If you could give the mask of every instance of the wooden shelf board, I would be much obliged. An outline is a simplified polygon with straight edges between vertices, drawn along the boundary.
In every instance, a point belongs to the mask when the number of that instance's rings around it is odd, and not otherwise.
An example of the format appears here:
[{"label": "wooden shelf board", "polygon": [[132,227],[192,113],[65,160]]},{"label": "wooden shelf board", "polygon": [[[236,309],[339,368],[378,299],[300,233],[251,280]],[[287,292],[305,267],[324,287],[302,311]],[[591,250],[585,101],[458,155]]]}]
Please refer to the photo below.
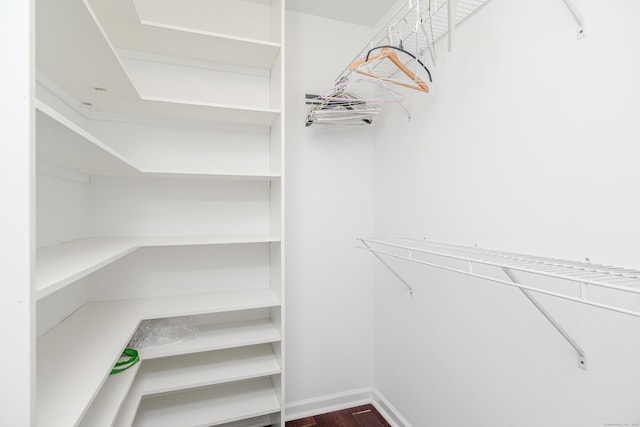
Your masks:
[{"label": "wooden shelf board", "polygon": [[140,247],[140,242],[133,239],[107,238],[87,238],[37,249],[35,282],[36,292],[36,299],[42,298],[81,278],[86,276],[111,263]]},{"label": "wooden shelf board", "polygon": [[280,335],[276,327],[270,319],[225,324],[207,325],[198,327],[198,337],[180,343],[143,347],[139,349],[142,359],[146,360],[202,352],[275,342],[280,341]]},{"label": "wooden shelf board", "polygon": [[100,390],[97,396],[80,422],[79,427],[111,427],[133,384],[136,379],[141,364],[139,363],[123,372],[109,376],[107,380]]},{"label": "wooden shelf board", "polygon": [[136,380],[133,392],[143,396],[151,395],[246,380],[280,374],[280,367],[272,350],[269,345],[260,345],[173,357],[145,361]]},{"label": "wooden shelf board", "polygon": [[134,423],[135,427],[164,427],[184,426],[199,427],[212,426],[265,415],[280,411],[280,403],[269,378],[236,383],[227,385],[202,389],[143,400]]}]

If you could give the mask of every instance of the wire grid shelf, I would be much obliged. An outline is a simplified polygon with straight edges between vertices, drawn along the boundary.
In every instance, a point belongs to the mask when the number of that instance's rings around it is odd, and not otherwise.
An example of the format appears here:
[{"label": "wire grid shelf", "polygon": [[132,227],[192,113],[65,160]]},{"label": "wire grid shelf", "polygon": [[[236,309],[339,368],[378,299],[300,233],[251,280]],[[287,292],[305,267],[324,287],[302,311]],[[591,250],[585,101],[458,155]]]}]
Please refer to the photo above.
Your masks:
[{"label": "wire grid shelf", "polygon": [[[590,298],[584,287],[593,286],[611,291],[620,296],[627,294],[640,295],[640,271],[631,269],[544,257],[535,256],[471,247],[462,246],[409,238],[365,238],[359,239],[365,247],[359,247],[378,255],[389,256],[489,280],[495,282],[549,295],[635,316],[640,318],[640,305],[631,309],[620,301],[603,303]],[[534,285],[528,286],[474,273],[469,270],[415,258],[414,253],[430,255],[527,273],[573,282],[580,285],[579,296],[563,291],[551,291]]]},{"label": "wire grid shelf", "polygon": [[[354,58],[350,64],[360,60],[365,60],[369,51],[375,47],[388,45],[401,46],[416,57],[416,59],[426,64],[425,60],[429,51],[435,52],[434,46],[446,35],[449,30],[448,8],[449,0],[407,0],[371,40]],[[486,4],[490,0],[456,0],[455,25],[459,24]],[[348,65],[339,75],[335,81],[343,81],[351,72]],[[408,68],[416,68],[416,60],[409,59],[405,64]],[[431,58],[431,62],[435,63],[435,53]]]}]

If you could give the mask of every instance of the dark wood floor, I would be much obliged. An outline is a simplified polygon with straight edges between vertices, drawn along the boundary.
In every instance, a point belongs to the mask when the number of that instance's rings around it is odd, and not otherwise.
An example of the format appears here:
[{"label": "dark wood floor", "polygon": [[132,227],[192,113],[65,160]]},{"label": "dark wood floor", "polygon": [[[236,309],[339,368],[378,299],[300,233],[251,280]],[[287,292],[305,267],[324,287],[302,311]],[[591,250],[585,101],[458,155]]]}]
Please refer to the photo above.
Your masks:
[{"label": "dark wood floor", "polygon": [[364,405],[343,410],[287,422],[285,427],[390,427],[390,425],[372,405]]}]

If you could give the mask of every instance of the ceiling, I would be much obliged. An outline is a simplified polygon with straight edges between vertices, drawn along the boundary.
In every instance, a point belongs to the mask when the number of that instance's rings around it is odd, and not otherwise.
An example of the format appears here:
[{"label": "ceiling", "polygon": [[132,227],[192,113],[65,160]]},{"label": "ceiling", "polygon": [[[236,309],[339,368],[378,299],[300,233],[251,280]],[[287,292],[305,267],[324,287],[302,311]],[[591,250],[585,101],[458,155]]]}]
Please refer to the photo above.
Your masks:
[{"label": "ceiling", "polygon": [[287,0],[286,4],[287,9],[331,19],[372,27],[383,17],[385,13],[391,9],[397,0],[291,0]]}]

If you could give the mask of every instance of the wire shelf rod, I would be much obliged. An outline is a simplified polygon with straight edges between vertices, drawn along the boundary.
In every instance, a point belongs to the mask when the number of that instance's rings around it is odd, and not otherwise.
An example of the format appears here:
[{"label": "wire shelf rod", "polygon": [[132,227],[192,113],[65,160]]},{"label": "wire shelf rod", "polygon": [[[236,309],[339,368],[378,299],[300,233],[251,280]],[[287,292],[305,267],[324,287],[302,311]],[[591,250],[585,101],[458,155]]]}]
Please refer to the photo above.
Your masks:
[{"label": "wire shelf rod", "polygon": [[[379,255],[383,255],[417,263],[444,270],[458,273],[505,285],[527,290],[534,292],[556,297],[563,299],[612,311],[637,317],[640,317],[640,311],[635,311],[579,298],[568,295],[520,284],[515,283],[476,273],[471,273],[465,270],[448,267],[429,262],[403,256],[390,252],[367,248],[363,246],[357,246],[358,249],[366,250]],[[366,241],[373,242],[371,240]]]},{"label": "wire shelf rod", "polygon": [[[532,256],[527,259],[520,255],[497,251],[475,250],[471,248],[456,246],[456,249],[463,250],[467,252],[481,253],[491,256],[502,256],[511,259],[517,259],[519,262],[532,263],[532,265],[540,265],[544,266],[549,265],[556,265],[570,269],[580,269],[580,271],[585,271],[603,273],[607,276],[612,275],[623,275],[626,277],[635,277],[640,278],[640,271],[624,269],[623,270],[633,274],[626,274],[618,272],[622,269],[616,268],[612,268],[605,266],[600,266],[593,264],[586,264],[551,258],[540,258],[534,259]],[[446,247],[447,246],[435,244],[434,246]]]},{"label": "wire shelf rod", "polygon": [[[443,248],[454,247],[455,249],[468,252],[481,253],[491,256],[503,256],[510,259],[515,259],[538,264],[550,264],[562,266],[568,268],[579,269],[582,271],[596,272],[614,275],[622,275],[626,277],[635,277],[640,279],[640,271],[631,269],[595,264],[587,264],[576,261],[570,261],[561,259],[545,257],[539,257],[516,254],[500,251],[492,251],[455,245],[447,245],[430,242],[429,243]],[[425,242],[424,240],[412,239],[406,239],[417,242]]]},{"label": "wire shelf rod", "polygon": [[[422,248],[411,247],[397,243],[384,240],[374,239],[366,239],[362,238],[357,240],[392,247],[399,249],[410,249],[417,252],[440,256],[447,258],[476,263],[492,266],[500,268],[507,266],[507,263],[488,260],[479,259],[461,255],[439,252]],[[599,287],[617,290],[635,294],[640,294],[640,290],[636,289],[590,279],[584,279],[532,269],[527,267],[515,266],[508,266],[512,269],[524,272],[543,275],[562,280],[567,280],[579,283],[583,283]],[[415,262],[421,261],[420,259]]]}]

